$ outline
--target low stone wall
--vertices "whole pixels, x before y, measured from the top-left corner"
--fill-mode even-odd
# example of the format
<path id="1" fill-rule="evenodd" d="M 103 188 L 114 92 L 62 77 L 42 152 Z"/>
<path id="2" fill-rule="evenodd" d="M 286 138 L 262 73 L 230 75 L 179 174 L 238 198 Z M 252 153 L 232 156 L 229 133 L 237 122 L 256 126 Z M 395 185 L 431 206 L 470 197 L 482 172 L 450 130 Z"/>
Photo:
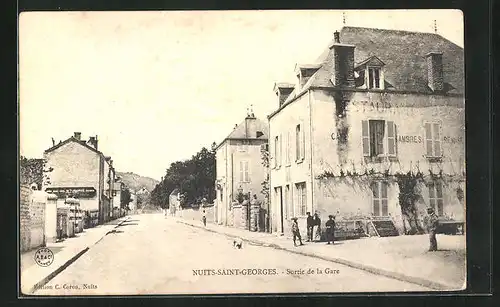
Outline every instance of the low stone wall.
<path id="1" fill-rule="evenodd" d="M 201 221 L 202 217 L 202 215 L 201 208 L 192 208 L 188 209 L 178 210 L 175 215 L 178 216 L 188 220 L 197 220 Z M 202 208 L 205 209 L 207 223 L 213 223 L 214 221 L 214 205 L 209 207 Z"/>

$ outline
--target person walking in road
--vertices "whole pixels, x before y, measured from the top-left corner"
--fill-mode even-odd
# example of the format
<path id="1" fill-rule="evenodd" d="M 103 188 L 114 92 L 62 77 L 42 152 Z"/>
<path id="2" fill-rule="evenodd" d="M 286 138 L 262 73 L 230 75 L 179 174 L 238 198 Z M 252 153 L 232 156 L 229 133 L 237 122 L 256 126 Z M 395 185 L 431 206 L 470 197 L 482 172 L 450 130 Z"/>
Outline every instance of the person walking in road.
<path id="1" fill-rule="evenodd" d="M 306 225 L 307 229 L 307 238 L 306 242 L 311 242 L 313 239 L 313 232 L 314 224 L 313 218 L 310 213 L 311 212 L 307 212 L 307 227 Z"/>
<path id="2" fill-rule="evenodd" d="M 299 228 L 298 224 L 297 219 L 298 218 L 294 217 L 292 219 L 292 225 L 291 230 L 292 228 L 293 242 L 295 247 L 297 246 L 296 241 L 297 237 L 300 243 L 300 246 L 304 245 L 302 242 Z"/>
<path id="3" fill-rule="evenodd" d="M 206 225 L 206 212 L 204 208 L 202 211 L 202 221 L 204 225 L 205 227 Z"/>
<path id="4" fill-rule="evenodd" d="M 429 251 L 437 251 L 438 248 L 437 245 L 436 233 L 439 222 L 438 217 L 435 213 L 434 209 L 432 208 L 428 208 L 427 211 L 426 224 L 429 235 L 429 243 L 430 241 Z"/>
<path id="5" fill-rule="evenodd" d="M 334 244 L 335 238 L 335 232 L 334 234 L 335 228 L 335 222 L 334 217 L 333 215 L 329 215 L 329 219 L 326 223 L 326 234 L 327 244 Z"/>
<path id="6" fill-rule="evenodd" d="M 313 228 L 314 232 L 313 237 L 314 235 L 314 241 L 320 241 L 321 237 L 321 220 L 317 212 L 316 211 L 313 217 Z"/>

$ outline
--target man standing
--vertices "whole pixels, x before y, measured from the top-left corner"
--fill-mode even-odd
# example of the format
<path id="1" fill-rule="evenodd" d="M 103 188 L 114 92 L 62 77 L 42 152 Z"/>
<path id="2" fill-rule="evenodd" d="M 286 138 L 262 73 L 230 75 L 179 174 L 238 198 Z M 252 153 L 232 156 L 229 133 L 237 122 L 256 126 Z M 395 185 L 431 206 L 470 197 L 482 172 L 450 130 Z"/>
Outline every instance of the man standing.
<path id="1" fill-rule="evenodd" d="M 292 219 L 292 226 L 291 226 L 293 238 L 293 242 L 295 247 L 297 246 L 296 241 L 296 240 L 298 237 L 301 247 L 303 244 L 301 240 L 300 230 L 299 229 L 297 219 L 298 218 L 294 217 Z"/>
<path id="2" fill-rule="evenodd" d="M 335 222 L 334 217 L 333 215 L 329 215 L 329 219 L 326 223 L 326 234 L 327 244 L 330 244 L 330 241 L 333 245 L 334 244 L 335 238 L 335 232 L 334 234 L 335 228 Z"/>
<path id="3" fill-rule="evenodd" d="M 313 237 L 314 235 L 314 240 L 320 241 L 321 239 L 321 220 L 317 212 L 315 212 L 313 219 L 313 228 L 314 232 Z"/>
<path id="4" fill-rule="evenodd" d="M 307 212 L 307 238 L 306 242 L 309 242 L 313 240 L 313 231 L 314 223 L 313 218 L 310 213 L 311 212 Z"/>
<path id="5" fill-rule="evenodd" d="M 429 235 L 429 239 L 430 243 L 429 251 L 437 251 L 437 246 L 436 233 L 439 222 L 438 217 L 435 213 L 434 209 L 432 208 L 428 208 L 427 211 L 428 215 L 426 220 L 426 224 Z"/>

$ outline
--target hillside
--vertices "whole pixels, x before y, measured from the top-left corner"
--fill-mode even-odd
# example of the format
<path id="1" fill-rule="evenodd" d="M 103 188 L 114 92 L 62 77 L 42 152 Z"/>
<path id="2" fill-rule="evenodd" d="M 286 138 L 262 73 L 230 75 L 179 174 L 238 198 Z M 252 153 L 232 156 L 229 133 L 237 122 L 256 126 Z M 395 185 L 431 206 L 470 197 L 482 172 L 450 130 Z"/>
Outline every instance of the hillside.
<path id="1" fill-rule="evenodd" d="M 117 172 L 117 175 L 122 178 L 122 180 L 131 190 L 136 191 L 144 187 L 150 192 L 152 191 L 159 182 L 153 178 L 141 176 L 137 174 L 130 172 Z"/>

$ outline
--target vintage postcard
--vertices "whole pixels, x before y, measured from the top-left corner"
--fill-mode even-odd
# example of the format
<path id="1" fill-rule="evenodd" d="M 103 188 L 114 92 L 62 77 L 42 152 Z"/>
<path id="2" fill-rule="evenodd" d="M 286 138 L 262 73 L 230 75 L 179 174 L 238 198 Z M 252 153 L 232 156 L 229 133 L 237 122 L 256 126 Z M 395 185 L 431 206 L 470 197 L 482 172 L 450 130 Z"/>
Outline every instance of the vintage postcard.
<path id="1" fill-rule="evenodd" d="M 19 258 L 20 296 L 162 295 L 255 294 L 449 291 L 466 288 L 464 40 L 463 16 L 460 10 L 316 10 L 266 11 L 23 12 L 19 18 L 20 197 L 19 208 Z"/>

